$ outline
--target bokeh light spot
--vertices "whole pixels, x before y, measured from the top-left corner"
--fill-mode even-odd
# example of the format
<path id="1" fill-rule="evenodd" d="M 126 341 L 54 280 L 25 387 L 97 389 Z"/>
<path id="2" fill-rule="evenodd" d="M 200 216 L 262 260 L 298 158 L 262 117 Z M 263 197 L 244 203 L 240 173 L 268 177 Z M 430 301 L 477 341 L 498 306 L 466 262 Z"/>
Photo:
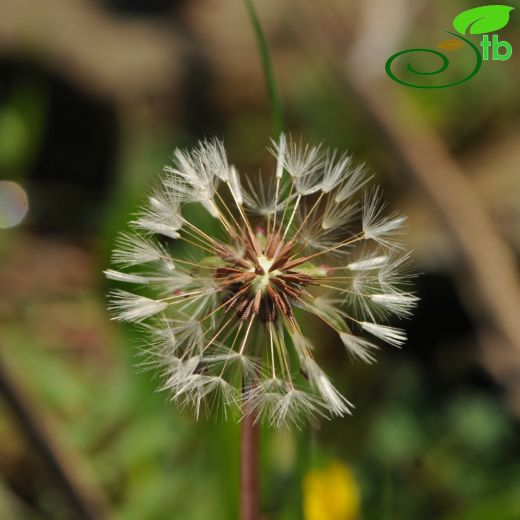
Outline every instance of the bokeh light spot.
<path id="1" fill-rule="evenodd" d="M 26 192 L 20 185 L 15 182 L 9 181 L 0 181 L 0 229 L 4 229 L 13 227 L 19 224 L 24 218 L 28 211 L 28 198 Z"/>

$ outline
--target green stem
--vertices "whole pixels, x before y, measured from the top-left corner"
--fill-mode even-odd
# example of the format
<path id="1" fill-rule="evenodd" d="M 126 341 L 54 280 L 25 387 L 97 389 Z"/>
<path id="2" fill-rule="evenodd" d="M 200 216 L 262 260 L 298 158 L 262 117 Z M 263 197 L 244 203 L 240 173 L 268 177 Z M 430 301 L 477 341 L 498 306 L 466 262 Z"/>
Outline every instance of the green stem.
<path id="1" fill-rule="evenodd" d="M 278 137 L 283 131 L 284 127 L 282 105 L 273 70 L 270 54 L 265 37 L 252 0 L 244 0 L 249 15 L 250 21 L 256 37 L 259 54 L 261 59 L 266 87 L 270 101 L 272 114 L 274 137 Z"/>

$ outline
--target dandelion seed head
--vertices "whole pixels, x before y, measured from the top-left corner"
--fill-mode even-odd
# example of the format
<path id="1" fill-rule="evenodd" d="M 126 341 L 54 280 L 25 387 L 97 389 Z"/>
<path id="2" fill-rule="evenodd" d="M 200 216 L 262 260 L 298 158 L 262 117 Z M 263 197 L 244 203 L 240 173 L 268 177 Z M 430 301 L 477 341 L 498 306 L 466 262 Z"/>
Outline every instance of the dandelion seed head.
<path id="1" fill-rule="evenodd" d="M 131 231 L 120 234 L 112 258 L 117 268 L 104 271 L 109 279 L 135 289 L 112 291 L 110 306 L 114 319 L 139 323 L 147 339 L 142 351 L 144 368 L 155 368 L 172 400 L 198 415 L 218 409 L 227 417 L 242 412 L 275 427 L 317 424 L 320 419 L 351 414 L 353 406 L 338 390 L 316 361 L 322 347 L 303 334 L 305 316 L 311 316 L 336 332 L 351 358 L 373 364 L 380 340 L 399 347 L 405 342 L 405 332 L 384 322 L 390 315 L 409 316 L 418 299 L 408 287 L 407 256 L 398 240 L 405 218 L 397 215 L 386 216 L 379 190 L 365 191 L 369 178 L 364 165 L 356 165 L 352 156 L 326 150 L 281 136 L 271 147 L 277 161 L 272 176 L 244 177 L 229 163 L 222 143 L 216 140 L 202 142 L 190 152 L 176 149 L 162 179 L 130 225 Z M 200 204 L 215 220 L 219 233 L 209 233 L 183 216 L 185 205 Z M 188 246 L 172 248 L 172 241 Z"/>

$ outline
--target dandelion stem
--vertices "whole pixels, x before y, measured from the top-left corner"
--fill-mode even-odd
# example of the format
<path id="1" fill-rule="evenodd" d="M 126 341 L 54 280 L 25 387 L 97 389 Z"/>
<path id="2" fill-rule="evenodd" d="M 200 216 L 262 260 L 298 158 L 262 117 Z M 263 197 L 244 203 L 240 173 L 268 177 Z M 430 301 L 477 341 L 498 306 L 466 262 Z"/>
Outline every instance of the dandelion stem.
<path id="1" fill-rule="evenodd" d="M 259 424 L 255 419 L 255 415 L 246 409 L 244 415 L 241 425 L 240 474 L 241 520 L 259 520 L 260 516 L 260 497 L 259 474 L 259 439 L 260 437 Z"/>

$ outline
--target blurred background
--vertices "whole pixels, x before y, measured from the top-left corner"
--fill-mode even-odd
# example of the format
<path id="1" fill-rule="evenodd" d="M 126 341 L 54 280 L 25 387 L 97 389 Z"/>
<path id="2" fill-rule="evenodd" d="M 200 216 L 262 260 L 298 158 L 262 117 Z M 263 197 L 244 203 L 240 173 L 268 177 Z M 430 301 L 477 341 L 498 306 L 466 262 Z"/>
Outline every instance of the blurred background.
<path id="1" fill-rule="evenodd" d="M 123 228 L 149 185 L 177 146 L 192 146 L 200 137 L 223 137 L 231 161 L 244 172 L 270 171 L 274 164 L 265 149 L 273 132 L 268 99 L 254 36 L 241 0 L 0 0 L 0 519 L 232 519 L 237 517 L 238 429 L 233 424 L 202 420 L 195 422 L 158 394 L 151 374 L 137 371 L 138 332 L 110 322 L 106 310 L 107 283 L 103 278 L 116 232 Z M 317 432 L 264 432 L 262 444 L 262 518 L 321 520 L 512 520 L 520 518 L 520 287 L 518 280 L 520 241 L 520 15 L 515 10 L 499 37 L 512 43 L 513 57 L 507 62 L 485 62 L 479 74 L 461 86 L 443 89 L 410 89 L 391 81 L 383 71 L 388 56 L 406 47 L 433 47 L 445 38 L 455 15 L 483 2 L 404 0 L 331 0 L 315 2 L 263 0 L 256 6 L 270 49 L 284 107 L 286 129 L 311 140 L 354 153 L 359 161 L 366 161 L 393 207 L 409 215 L 408 247 L 414 250 L 417 292 L 422 300 L 412 320 L 402 323 L 411 337 L 404 349 L 383 348 L 374 367 L 348 361 L 336 339 L 319 329 L 322 362 L 337 385 L 357 406 L 353 417 L 326 423 Z M 472 66 L 464 48 L 449 54 L 453 77 L 463 77 Z"/>

